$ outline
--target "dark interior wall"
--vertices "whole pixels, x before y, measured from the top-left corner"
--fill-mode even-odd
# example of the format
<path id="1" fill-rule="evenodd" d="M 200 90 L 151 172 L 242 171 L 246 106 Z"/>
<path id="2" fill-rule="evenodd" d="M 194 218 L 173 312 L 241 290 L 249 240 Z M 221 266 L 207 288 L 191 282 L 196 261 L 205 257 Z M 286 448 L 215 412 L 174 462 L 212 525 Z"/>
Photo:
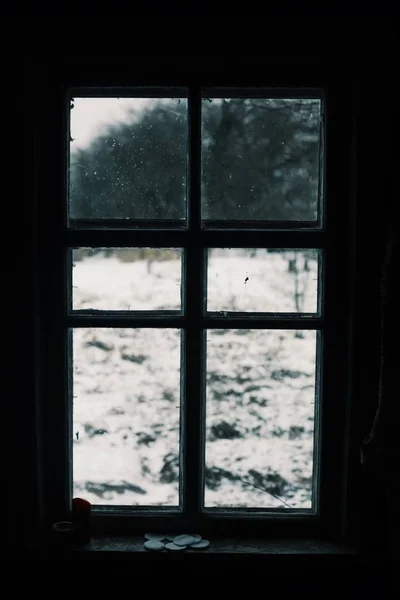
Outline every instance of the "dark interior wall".
<path id="1" fill-rule="evenodd" d="M 394 208 L 397 201 L 394 183 L 395 179 L 396 133 L 398 126 L 395 105 L 392 100 L 397 85 L 394 73 L 395 56 L 393 50 L 375 54 L 374 59 L 364 61 L 356 81 L 356 170 L 357 219 L 355 281 L 356 282 L 353 344 L 354 358 L 352 373 L 352 406 L 353 416 L 351 433 L 352 455 L 355 476 L 350 480 L 350 491 L 354 492 L 352 510 L 355 537 L 360 536 L 367 543 L 384 543 L 393 526 L 387 521 L 386 508 L 386 487 L 360 466 L 360 448 L 363 440 L 370 432 L 378 404 L 380 369 L 382 364 L 381 345 L 382 310 L 381 283 L 382 271 L 389 231 L 393 223 Z M 385 353 L 396 352 L 395 348 L 386 346 Z M 380 114 L 379 105 L 386 106 L 385 114 Z"/>
<path id="2" fill-rule="evenodd" d="M 354 90 L 354 131 L 357 153 L 354 157 L 356 172 L 354 184 L 357 201 L 357 245 L 356 268 L 357 286 L 354 345 L 356 351 L 353 368 L 352 399 L 355 417 L 352 422 L 353 463 L 357 460 L 359 443 L 369 430 L 377 400 L 380 357 L 379 282 L 390 201 L 394 198 L 394 132 L 397 120 L 394 101 L 396 82 L 395 30 L 390 22 L 337 22 L 333 28 L 325 22 L 258 23 L 253 21 L 225 27 L 207 21 L 192 35 L 188 25 L 177 22 L 151 27 L 154 37 L 149 36 L 149 24 L 116 21 L 95 23 L 84 20 L 75 24 L 72 37 L 69 25 L 61 22 L 32 22 L 30 26 L 15 27 L 10 43 L 12 62 L 11 82 L 17 91 L 11 111 L 23 139 L 23 177 L 19 164 L 15 176 L 18 200 L 9 205 L 11 218 L 19 221 L 14 265 L 10 277 L 13 287 L 8 333 L 9 365 L 6 376 L 13 391 L 11 411 L 10 446 L 14 462 L 8 477 L 10 509 L 9 530 L 11 539 L 18 544 L 38 520 L 37 455 L 37 438 L 41 431 L 32 432 L 31 424 L 36 418 L 36 408 L 33 401 L 37 384 L 35 364 L 37 350 L 33 318 L 35 303 L 41 300 L 35 296 L 35 208 L 40 178 L 45 176 L 46 166 L 39 152 L 48 96 L 46 90 L 48 77 L 63 64 L 110 64 L 116 60 L 135 69 L 137 64 L 162 67 L 167 75 L 178 65 L 193 69 L 224 68 L 233 72 L 240 66 L 250 71 L 267 69 L 274 64 L 313 64 L 343 75 L 344 79 L 351 80 Z M 369 523 L 378 538 L 385 525 L 381 517 L 379 493 L 370 495 L 370 504 L 360 508 L 360 490 L 368 486 L 359 470 L 350 487 L 353 502 L 351 515 L 357 516 L 354 536 Z M 369 352 L 357 352 L 367 341 Z M 189 53 L 182 50 L 188 43 Z M 23 358 L 21 362 L 21 342 L 23 346 Z"/>

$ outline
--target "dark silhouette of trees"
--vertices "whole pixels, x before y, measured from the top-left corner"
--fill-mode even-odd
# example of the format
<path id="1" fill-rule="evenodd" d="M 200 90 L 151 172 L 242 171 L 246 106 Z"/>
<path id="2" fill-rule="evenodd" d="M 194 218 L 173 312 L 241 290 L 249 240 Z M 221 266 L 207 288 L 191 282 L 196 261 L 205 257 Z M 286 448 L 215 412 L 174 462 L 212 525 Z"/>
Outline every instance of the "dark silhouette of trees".
<path id="1" fill-rule="evenodd" d="M 214 107 L 205 105 L 203 133 L 204 137 L 203 164 L 203 201 L 205 206 L 206 218 L 217 219 L 315 220 L 317 213 L 319 158 L 319 103 L 315 101 L 271 99 L 234 99 L 221 101 Z"/>
<path id="2" fill-rule="evenodd" d="M 145 110 L 139 120 L 135 119 L 131 122 L 109 127 L 106 133 L 95 139 L 87 148 L 79 150 L 71 156 L 70 185 L 70 210 L 72 218 L 89 219 L 183 219 L 185 215 L 187 144 L 186 145 L 187 131 L 186 106 L 175 102 L 172 106 L 160 104 L 153 110 Z"/>
<path id="3" fill-rule="evenodd" d="M 320 138 L 320 104 L 318 100 L 256 99 L 237 99 L 204 99 L 202 109 L 202 205 L 204 219 L 234 219 L 313 220 L 317 218 Z M 187 104 L 185 100 L 163 100 L 125 123 L 110 127 L 87 147 L 72 153 L 70 175 L 70 214 L 72 218 L 85 219 L 184 219 L 186 212 L 188 135 Z"/>

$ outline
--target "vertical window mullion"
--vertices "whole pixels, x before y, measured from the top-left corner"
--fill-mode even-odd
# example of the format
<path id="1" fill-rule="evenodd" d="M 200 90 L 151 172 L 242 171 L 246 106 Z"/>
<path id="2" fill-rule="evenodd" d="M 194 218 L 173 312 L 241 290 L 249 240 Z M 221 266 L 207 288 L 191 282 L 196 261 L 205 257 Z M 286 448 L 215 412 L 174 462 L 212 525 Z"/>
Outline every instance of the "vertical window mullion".
<path id="1" fill-rule="evenodd" d="M 203 448 L 203 419 L 204 371 L 202 367 L 204 359 L 204 343 L 200 317 L 203 313 L 204 295 L 204 252 L 199 244 L 190 244 L 196 236 L 191 235 L 200 231 L 201 223 L 201 99 L 200 88 L 190 88 L 188 102 L 189 114 L 189 154 L 188 158 L 189 194 L 189 230 L 188 241 L 185 248 L 185 309 L 186 321 L 184 359 L 184 380 L 183 459 L 183 510 L 186 517 L 191 520 L 198 518 L 203 502 L 203 473 L 204 469 Z"/>

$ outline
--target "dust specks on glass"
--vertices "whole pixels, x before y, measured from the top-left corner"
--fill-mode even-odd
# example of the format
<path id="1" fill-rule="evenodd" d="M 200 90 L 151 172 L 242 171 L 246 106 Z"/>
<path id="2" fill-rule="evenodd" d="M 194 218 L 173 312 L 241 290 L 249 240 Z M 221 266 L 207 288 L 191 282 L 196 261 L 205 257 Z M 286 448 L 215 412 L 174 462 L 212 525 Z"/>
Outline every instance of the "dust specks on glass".
<path id="1" fill-rule="evenodd" d="M 189 202 L 197 202 L 199 244 L 205 249 L 205 263 L 196 274 L 204 276 L 204 314 L 198 314 L 199 331 L 206 322 L 207 342 L 197 363 L 204 366 L 205 440 L 203 503 L 206 509 L 286 508 L 303 510 L 313 508 L 313 488 L 315 481 L 314 449 L 317 408 L 317 326 L 302 327 L 301 318 L 318 319 L 323 316 L 321 281 L 322 249 L 309 244 L 277 247 L 229 247 L 234 238 L 217 237 L 228 222 L 246 233 L 246 224 L 259 223 L 289 232 L 305 224 L 315 230 L 321 225 L 322 101 L 317 97 L 220 95 L 197 97 L 202 112 L 190 111 L 188 96 L 181 92 L 138 97 L 89 97 L 75 93 L 70 103 L 68 214 L 70 235 L 80 228 L 77 247 L 69 239 L 68 250 L 71 255 L 70 323 L 73 414 L 73 493 L 86 495 L 93 504 L 147 507 L 181 507 L 185 477 L 181 438 L 187 415 L 185 341 L 187 277 L 197 277 L 185 271 L 187 253 L 194 240 L 187 221 Z M 197 534 L 173 535 L 147 534 L 146 551 L 205 549 L 209 543 Z M 268 326 L 268 319 L 292 319 L 295 327 Z M 193 134 L 200 134 L 193 164 Z M 88 233 L 92 226 L 98 236 L 96 246 Z M 164 234 L 167 227 L 176 229 L 165 243 Z M 252 319 L 266 320 L 260 327 L 252 327 Z M 140 242 L 121 234 L 136 232 Z M 229 321 L 241 318 L 241 324 L 235 326 Z M 110 231 L 114 245 L 107 244 Z"/>

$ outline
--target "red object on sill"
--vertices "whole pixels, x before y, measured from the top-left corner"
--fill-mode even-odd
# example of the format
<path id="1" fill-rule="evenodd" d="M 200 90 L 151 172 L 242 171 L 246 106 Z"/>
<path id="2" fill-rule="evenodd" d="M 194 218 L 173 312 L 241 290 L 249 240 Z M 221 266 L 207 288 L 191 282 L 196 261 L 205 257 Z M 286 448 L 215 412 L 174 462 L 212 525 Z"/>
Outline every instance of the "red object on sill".
<path id="1" fill-rule="evenodd" d="M 90 525 L 91 503 L 83 498 L 74 498 L 72 501 L 72 512 L 71 519 L 75 529 L 75 533 L 74 536 L 76 543 L 83 544 L 90 542 Z"/>

